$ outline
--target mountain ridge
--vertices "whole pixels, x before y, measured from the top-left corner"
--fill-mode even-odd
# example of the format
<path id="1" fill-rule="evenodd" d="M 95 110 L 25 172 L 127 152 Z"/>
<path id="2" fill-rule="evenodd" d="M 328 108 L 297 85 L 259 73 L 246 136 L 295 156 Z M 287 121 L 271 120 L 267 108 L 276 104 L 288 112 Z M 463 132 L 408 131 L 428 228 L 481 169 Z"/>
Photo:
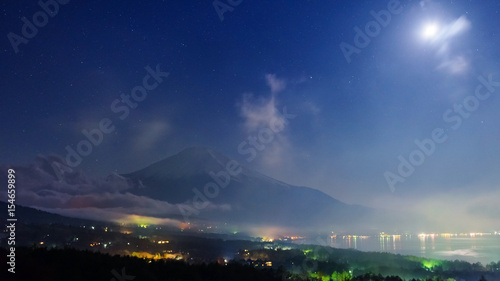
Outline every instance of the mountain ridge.
<path id="1" fill-rule="evenodd" d="M 145 196 L 175 204 L 193 204 L 196 194 L 204 194 L 212 209 L 207 208 L 202 211 L 199 217 L 206 220 L 227 221 L 235 223 L 258 223 L 275 224 L 298 227 L 307 226 L 349 224 L 370 213 L 370 209 L 362 206 L 346 204 L 316 189 L 308 187 L 291 185 L 262 174 L 242 165 L 236 161 L 211 148 L 205 147 L 190 147 L 176 154 L 159 161 L 139 170 L 122 176 L 134 182 L 135 186 L 130 192 L 137 195 Z M 227 168 L 228 163 L 238 163 L 238 167 L 241 171 L 235 175 L 229 175 Z M 227 186 L 222 186 L 216 179 L 215 175 L 220 175 L 219 181 L 225 174 Z M 229 210 L 218 210 L 216 206 L 230 206 Z M 208 191 L 218 189 L 215 196 Z"/>

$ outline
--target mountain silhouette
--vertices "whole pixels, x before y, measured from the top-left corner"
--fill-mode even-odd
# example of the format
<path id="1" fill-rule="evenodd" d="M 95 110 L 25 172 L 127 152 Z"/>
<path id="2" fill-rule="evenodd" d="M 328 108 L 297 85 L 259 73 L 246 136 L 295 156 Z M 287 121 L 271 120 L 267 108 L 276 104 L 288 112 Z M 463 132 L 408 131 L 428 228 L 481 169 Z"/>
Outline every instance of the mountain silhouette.
<path id="1" fill-rule="evenodd" d="M 316 189 L 291 185 L 271 178 L 242 165 L 236 161 L 215 150 L 205 147 L 191 147 L 138 171 L 122 175 L 136 184 L 131 193 L 185 206 L 190 217 L 204 220 L 255 225 L 259 224 L 317 229 L 318 228 L 346 227 L 364 220 L 371 210 L 362 206 L 345 204 Z"/>

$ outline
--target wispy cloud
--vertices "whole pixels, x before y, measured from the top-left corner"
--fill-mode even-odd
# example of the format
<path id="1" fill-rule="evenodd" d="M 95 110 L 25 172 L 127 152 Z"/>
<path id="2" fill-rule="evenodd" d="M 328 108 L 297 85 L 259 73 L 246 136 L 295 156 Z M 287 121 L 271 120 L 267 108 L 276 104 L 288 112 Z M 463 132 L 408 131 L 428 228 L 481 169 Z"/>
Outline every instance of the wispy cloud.
<path id="1" fill-rule="evenodd" d="M 255 98 L 253 94 L 249 93 L 243 94 L 242 100 L 238 105 L 240 108 L 240 114 L 244 120 L 244 128 L 247 134 L 265 127 L 269 127 L 270 122 L 274 120 L 281 122 L 285 121 L 278 108 L 277 107 L 277 93 L 285 89 L 286 85 L 285 80 L 277 78 L 275 74 L 266 74 L 266 81 L 271 91 L 271 97 L 263 97 Z M 285 125 L 283 123 L 279 125 Z"/>
<path id="2" fill-rule="evenodd" d="M 240 114 L 243 119 L 243 126 L 244 132 L 250 136 L 257 136 L 265 130 L 272 127 L 272 122 L 277 127 L 284 128 L 279 132 L 273 133 L 272 141 L 261 144 L 266 148 L 259 150 L 257 158 L 259 166 L 266 169 L 274 169 L 283 168 L 283 163 L 291 163 L 292 151 L 292 146 L 286 132 L 290 121 L 285 118 L 282 106 L 279 106 L 278 97 L 278 93 L 286 89 L 286 83 L 284 79 L 277 78 L 276 74 L 267 74 L 265 77 L 271 93 L 269 97 L 262 97 L 256 98 L 251 94 L 244 94 L 242 100 L 239 104 Z M 272 170 L 268 170 L 272 174 Z"/>
<path id="3" fill-rule="evenodd" d="M 442 34 L 443 40 L 447 40 L 452 38 L 458 35 L 463 32 L 467 31 L 471 27 L 471 23 L 470 22 L 465 16 L 461 16 L 443 29 Z"/>
<path id="4" fill-rule="evenodd" d="M 475 232 L 485 232 L 493 230 L 498 226 L 498 219 L 500 216 L 500 209 L 497 198 L 500 198 L 500 191 L 480 193 L 476 190 L 483 190 L 477 186 L 475 189 L 459 190 L 453 193 L 436 193 L 432 195 L 426 196 L 406 198 L 392 195 L 386 195 L 374 197 L 370 206 L 377 209 L 385 209 L 393 213 L 405 214 L 409 217 L 400 223 L 399 227 L 405 227 L 413 231 L 434 232 L 460 232 L 464 233 Z M 411 216 L 419 221 L 415 221 L 409 220 Z"/>
<path id="5" fill-rule="evenodd" d="M 452 74 L 459 74 L 465 72 L 468 68 L 469 63 L 465 59 L 463 56 L 457 56 L 456 58 L 444 60 L 437 68 L 442 70 L 446 70 L 448 72 Z"/>
<path id="6" fill-rule="evenodd" d="M 266 77 L 266 81 L 268 85 L 271 89 L 271 92 L 273 95 L 285 89 L 286 87 L 286 83 L 284 79 L 278 79 L 275 74 L 267 74 Z"/>
<path id="7" fill-rule="evenodd" d="M 493 202 L 490 198 L 498 198 L 499 192 L 495 192 L 498 194 L 469 194 L 465 193 L 452 195 L 448 194 L 439 194 L 421 201 L 421 203 L 415 205 L 415 212 L 419 213 L 430 222 L 432 226 L 441 231 L 472 232 L 490 231 L 492 227 L 498 226 L 498 216 L 494 216 L 499 213 L 497 203 Z M 496 214 L 491 212 L 496 209 Z"/>
<path id="8" fill-rule="evenodd" d="M 171 129 L 170 123 L 165 120 L 155 121 L 143 123 L 138 127 L 136 136 L 134 140 L 134 146 L 135 150 L 140 151 L 146 150 L 154 148 L 155 144 L 169 133 Z"/>
<path id="9" fill-rule="evenodd" d="M 460 16 L 459 18 L 446 25 L 440 26 L 436 32 L 436 34 L 428 38 L 429 42 L 436 50 L 436 55 L 441 61 L 436 69 L 447 71 L 450 74 L 458 74 L 466 72 L 469 67 L 469 62 L 464 56 L 464 54 L 454 54 L 452 47 L 456 44 L 453 44 L 453 40 L 457 40 L 457 37 L 467 31 L 471 28 L 471 22 L 464 16 Z"/>
<path id="10" fill-rule="evenodd" d="M 276 107 L 276 98 L 273 96 L 269 98 L 262 97 L 256 98 L 251 93 L 245 93 L 242 98 L 242 100 L 239 104 L 241 117 L 244 119 L 244 129 L 246 133 L 250 133 L 255 131 L 264 127 L 268 127 L 270 122 L 275 119 L 280 120 L 281 118 L 279 111 Z"/>
<path id="11" fill-rule="evenodd" d="M 315 102 L 311 101 L 307 101 L 303 103 L 302 107 L 305 112 L 314 115 L 312 116 L 317 116 L 321 113 L 321 109 L 320 108 Z"/>
<path id="12" fill-rule="evenodd" d="M 97 220 L 121 222 L 132 216 L 155 219 L 156 221 L 175 225 L 179 225 L 183 222 L 171 218 L 180 217 L 178 205 L 143 196 L 134 195 L 131 190 L 136 187 L 131 181 L 117 174 L 112 174 L 106 177 L 94 177 L 88 176 L 81 170 L 68 170 L 63 173 L 64 181 L 59 181 L 51 165 L 55 163 L 65 163 L 59 156 L 38 156 L 34 164 L 0 167 L 3 171 L 9 168 L 15 169 L 17 182 L 16 199 L 19 205 L 32 207 L 67 216 Z M 230 205 L 216 205 L 212 204 L 206 208 L 213 211 L 225 211 L 230 210 Z M 0 193 L 0 200 L 7 201 L 7 192 Z M 1 174 L 0 179 L 7 181 L 6 176 Z"/>

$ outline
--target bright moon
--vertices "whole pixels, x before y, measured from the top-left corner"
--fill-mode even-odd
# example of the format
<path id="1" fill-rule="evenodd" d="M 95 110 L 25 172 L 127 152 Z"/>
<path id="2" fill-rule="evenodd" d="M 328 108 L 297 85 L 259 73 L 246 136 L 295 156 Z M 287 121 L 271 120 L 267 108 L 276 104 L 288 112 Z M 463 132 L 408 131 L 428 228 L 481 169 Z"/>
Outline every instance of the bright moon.
<path id="1" fill-rule="evenodd" d="M 437 24 L 429 24 L 425 26 L 422 34 L 425 39 L 430 39 L 436 36 L 438 32 L 438 28 L 439 29 Z"/>

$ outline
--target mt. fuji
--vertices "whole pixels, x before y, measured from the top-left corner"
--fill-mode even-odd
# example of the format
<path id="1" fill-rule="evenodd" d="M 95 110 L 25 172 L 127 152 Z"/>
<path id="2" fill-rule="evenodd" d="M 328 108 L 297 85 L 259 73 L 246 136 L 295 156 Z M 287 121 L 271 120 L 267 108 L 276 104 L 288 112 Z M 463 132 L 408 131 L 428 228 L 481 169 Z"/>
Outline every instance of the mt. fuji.
<path id="1" fill-rule="evenodd" d="M 203 147 L 192 147 L 138 171 L 123 175 L 134 183 L 134 187 L 130 192 L 136 195 L 148 197 L 179 205 L 179 209 L 185 220 L 197 219 L 242 224 L 262 224 L 286 227 L 315 228 L 321 227 L 326 228 L 348 226 L 354 223 L 358 224 L 370 214 L 370 209 L 360 206 L 346 204 L 331 197 L 320 191 L 307 187 L 294 186 L 271 178 L 248 168 L 212 149 Z"/>

